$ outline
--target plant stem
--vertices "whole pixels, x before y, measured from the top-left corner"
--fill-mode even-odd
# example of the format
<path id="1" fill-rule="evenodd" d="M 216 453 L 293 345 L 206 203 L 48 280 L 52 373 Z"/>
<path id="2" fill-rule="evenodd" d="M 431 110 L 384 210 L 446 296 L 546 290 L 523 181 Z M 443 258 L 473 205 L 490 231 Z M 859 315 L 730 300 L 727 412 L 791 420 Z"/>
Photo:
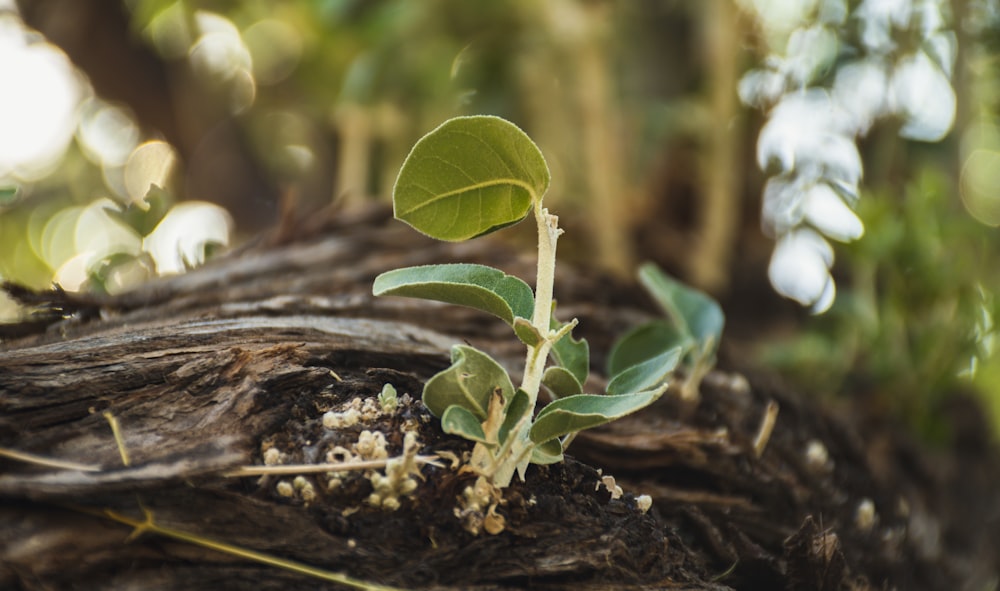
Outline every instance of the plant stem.
<path id="1" fill-rule="evenodd" d="M 528 349 L 524 376 L 521 387 L 528 394 L 531 408 L 535 406 L 547 357 L 553 341 L 550 328 L 551 322 L 556 251 L 557 240 L 562 231 L 558 226 L 558 217 L 551 214 L 537 200 L 534 209 L 538 232 L 538 253 L 535 301 L 532 324 L 545 338 L 537 345 Z"/>
<path id="2" fill-rule="evenodd" d="M 517 423 L 508 439 L 494 457 L 496 462 L 489 478 L 493 485 L 502 488 L 508 486 L 516 470 L 522 474 L 528 463 L 533 445 L 529 439 L 532 413 L 536 404 L 548 355 L 555 340 L 556 332 L 551 330 L 555 261 L 557 240 L 562 231 L 558 227 L 558 217 L 550 214 L 536 199 L 534 209 L 539 234 L 538 251 L 538 263 L 532 324 L 544 338 L 536 345 L 528 347 L 524 375 L 521 388 L 529 397 L 526 413 Z M 478 449 L 483 444 L 476 444 Z"/>

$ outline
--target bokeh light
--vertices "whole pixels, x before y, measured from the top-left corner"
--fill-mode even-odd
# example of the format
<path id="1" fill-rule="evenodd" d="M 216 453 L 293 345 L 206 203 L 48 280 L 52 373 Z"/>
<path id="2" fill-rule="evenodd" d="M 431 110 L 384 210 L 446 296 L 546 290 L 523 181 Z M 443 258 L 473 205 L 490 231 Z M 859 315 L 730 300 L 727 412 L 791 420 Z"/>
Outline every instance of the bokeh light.
<path id="1" fill-rule="evenodd" d="M 963 166 L 961 176 L 961 198 L 968 212 L 979 221 L 990 226 L 1000 226 L 1000 151 L 979 149 L 972 152 L 966 159 Z"/>
<path id="2" fill-rule="evenodd" d="M 232 223 L 231 215 L 224 209 L 211 203 L 195 201 L 187 201 L 179 204 L 172 208 L 154 230 L 143 240 L 143 248 L 154 260 L 157 272 L 161 275 L 179 273 L 203 263 L 206 257 L 206 249 L 212 246 L 228 246 Z"/>
<path id="3" fill-rule="evenodd" d="M 173 148 L 165 142 L 157 140 L 152 140 L 144 143 L 136 148 L 127 159 L 124 171 L 124 182 L 128 198 L 131 202 L 142 206 L 149 191 L 153 186 L 163 188 L 168 186 L 175 168 L 177 159 Z"/>
<path id="4" fill-rule="evenodd" d="M 276 84 L 289 77 L 298 65 L 302 57 L 303 43 L 300 32 L 286 22 L 275 19 L 262 19 L 247 28 L 243 34 L 243 38 L 252 58 L 254 75 L 259 85 L 269 85 Z"/>
<path id="5" fill-rule="evenodd" d="M 0 83 L 3 87 L 0 99 L 0 178 L 9 177 L 22 181 L 29 181 L 40 178 L 49 172 L 58 162 L 73 136 L 76 125 L 76 109 L 83 93 L 81 83 L 64 53 L 30 32 L 13 15 L 0 15 Z"/>

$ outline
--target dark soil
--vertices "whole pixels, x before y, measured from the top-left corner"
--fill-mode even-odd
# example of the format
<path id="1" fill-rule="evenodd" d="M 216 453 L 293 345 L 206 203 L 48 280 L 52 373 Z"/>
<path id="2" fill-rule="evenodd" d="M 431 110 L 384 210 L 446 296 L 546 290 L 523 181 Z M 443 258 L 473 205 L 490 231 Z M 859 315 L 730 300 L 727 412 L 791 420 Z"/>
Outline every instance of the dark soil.
<path id="1" fill-rule="evenodd" d="M 423 381 L 447 365 L 450 344 L 467 341 L 516 368 L 523 353 L 504 325 L 462 308 L 398 299 L 372 300 L 370 282 L 381 271 L 404 265 L 453 261 L 485 262 L 530 278 L 534 261 L 492 239 L 451 246 L 423 240 L 378 209 L 292 224 L 198 270 L 113 298 L 8 290 L 37 309 L 32 321 L 7 329 L 0 355 L 0 448 L 89 465 L 98 470 L 60 469 L 0 457 L 0 589 L 235 589 L 340 588 L 333 584 L 151 532 L 139 534 L 106 514 L 109 509 L 141 522 L 144 507 L 159 525 L 339 573 L 370 583 L 413 589 L 994 589 L 1000 558 L 999 458 L 972 402 L 957 398 L 948 415 L 959 435 L 949 449 L 930 451 L 887 422 L 819 406 L 729 359 L 706 380 L 697 408 L 684 408 L 670 395 L 646 411 L 576 438 L 566 463 L 529 469 L 526 481 L 512 484 L 498 510 L 506 523 L 499 535 L 469 533 L 455 506 L 473 477 L 448 465 L 470 448 L 466 441 L 444 436 L 419 399 Z M 328 474 L 265 476 L 232 476 L 236 468 L 264 463 L 307 464 L 375 455 L 358 442 L 382 434 L 388 457 L 403 453 L 404 432 L 416 433 L 420 455 L 439 455 L 438 465 L 422 465 L 416 490 L 393 511 L 370 505 L 372 471 Z M 595 354 L 595 372 L 614 337 L 650 314 L 653 308 L 633 286 L 589 273 L 562 269 L 556 287 L 563 316 L 577 316 Z M 384 412 L 374 400 L 386 382 L 394 385 L 401 399 L 396 411 Z M 332 429 L 322 425 L 325 412 L 360 413 L 359 422 Z M 759 440 L 767 407 L 776 403 L 780 412 L 767 442 Z M 116 418 L 129 459 L 125 467 L 105 413 Z M 652 497 L 652 509 L 643 513 L 635 501 L 640 494 Z"/>

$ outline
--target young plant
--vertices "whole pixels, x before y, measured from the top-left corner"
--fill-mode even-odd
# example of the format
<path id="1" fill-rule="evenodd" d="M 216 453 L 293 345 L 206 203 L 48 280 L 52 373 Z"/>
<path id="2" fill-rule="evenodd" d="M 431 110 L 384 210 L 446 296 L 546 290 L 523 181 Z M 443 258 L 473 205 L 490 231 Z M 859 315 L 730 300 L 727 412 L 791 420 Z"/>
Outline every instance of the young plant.
<path id="1" fill-rule="evenodd" d="M 608 369 L 609 375 L 613 375 L 666 351 L 680 349 L 682 358 L 681 364 L 687 373 L 681 387 L 681 399 L 696 402 L 699 398 L 699 387 L 702 379 L 715 364 L 717 351 L 724 325 L 724 315 L 719 305 L 711 297 L 672 278 L 652 263 L 645 263 L 639 268 L 639 281 L 665 313 L 666 318 L 655 320 L 635 328 L 620 339 L 609 354 Z"/>
<path id="2" fill-rule="evenodd" d="M 609 422 L 649 405 L 667 390 L 667 379 L 680 359 L 680 349 L 662 350 L 616 372 L 603 395 L 582 393 L 589 371 L 589 346 L 570 335 L 578 321 L 560 322 L 554 316 L 553 284 L 557 240 L 561 233 L 557 219 L 541 202 L 550 182 L 550 172 L 540 150 L 524 132 L 510 122 L 490 115 L 452 118 L 417 142 L 404 162 L 393 190 L 394 216 L 433 238 L 449 241 L 468 240 L 511 225 L 533 214 L 538 230 L 537 280 L 534 290 L 522 280 L 490 267 L 472 264 L 427 265 L 389 271 L 375 278 L 373 294 L 423 298 L 467 306 L 490 313 L 504 320 L 527 348 L 523 380 L 516 387 L 505 370 L 489 355 L 465 344 L 452 347 L 452 366 L 431 378 L 424 387 L 423 402 L 442 422 L 442 430 L 475 441 L 470 466 L 493 487 L 503 488 L 517 472 L 522 479 L 529 463 L 547 464 L 560 461 L 575 432 Z M 541 387 L 550 392 L 555 400 L 535 413 Z"/>

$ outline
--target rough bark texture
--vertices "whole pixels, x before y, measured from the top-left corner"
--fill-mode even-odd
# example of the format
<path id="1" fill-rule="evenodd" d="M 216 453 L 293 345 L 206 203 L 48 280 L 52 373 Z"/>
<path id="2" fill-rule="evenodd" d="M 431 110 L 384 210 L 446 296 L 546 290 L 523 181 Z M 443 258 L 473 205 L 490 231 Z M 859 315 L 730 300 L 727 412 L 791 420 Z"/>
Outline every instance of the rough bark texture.
<path id="1" fill-rule="evenodd" d="M 81 464 L 80 469 L 58 469 L 0 457 L 0 589 L 233 589 L 338 588 L 329 583 L 148 532 L 131 539 L 132 529 L 107 517 L 108 509 L 141 521 L 144 507 L 157 524 L 377 583 L 415 589 L 984 589 L 997 580 L 1000 540 L 996 454 L 972 412 L 955 412 L 962 436 L 950 451 L 929 453 L 889 426 L 835 415 L 778 388 L 771 380 L 721 371 L 708 376 L 698 408 L 683 408 L 669 396 L 646 411 L 576 439 L 567 463 L 529 470 L 527 481 L 510 487 L 499 510 L 507 523 L 500 535 L 470 534 L 454 511 L 471 477 L 448 466 L 422 466 L 418 489 L 396 512 L 370 507 L 371 473 L 307 475 L 314 497 L 299 488 L 286 497 L 277 491 L 293 477 L 235 477 L 225 474 L 240 466 L 260 464 L 267 449 L 289 464 L 316 463 L 361 453 L 362 431 L 383 432 L 390 457 L 402 453 L 404 429 L 418 432 L 421 454 L 461 454 L 469 445 L 444 435 L 419 401 L 422 382 L 446 365 L 449 345 L 467 340 L 516 368 L 523 354 L 504 325 L 465 309 L 401 299 L 372 300 L 369 285 L 378 272 L 405 265 L 452 261 L 485 262 L 530 278 L 533 262 L 493 239 L 449 246 L 424 240 L 378 209 L 288 226 L 200 269 L 110 299 L 10 290 L 37 308 L 36 322 L 9 328 L 0 353 L 0 447 Z M 595 370 L 614 336 L 648 315 L 649 304 L 629 285 L 565 268 L 556 278 L 562 315 L 578 317 L 595 353 Z M 760 457 L 753 444 L 768 403 L 780 405 L 777 424 Z M 322 413 L 362 407 L 361 422 L 333 430 L 322 426 Z M 395 385 L 402 402 L 395 412 L 379 412 L 370 401 L 387 382 Z M 105 413 L 116 418 L 130 463 L 125 466 Z M 614 475 L 626 494 L 615 499 L 595 468 Z M 643 493 L 653 496 L 653 510 L 640 512 L 634 498 Z"/>

